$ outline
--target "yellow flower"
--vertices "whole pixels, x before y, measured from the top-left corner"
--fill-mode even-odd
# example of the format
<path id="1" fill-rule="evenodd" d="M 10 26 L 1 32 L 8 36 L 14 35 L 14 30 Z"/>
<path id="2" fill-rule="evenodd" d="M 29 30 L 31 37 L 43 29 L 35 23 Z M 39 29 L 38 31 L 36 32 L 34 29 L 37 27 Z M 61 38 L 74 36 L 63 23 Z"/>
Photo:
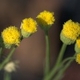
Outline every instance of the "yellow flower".
<path id="1" fill-rule="evenodd" d="M 80 39 L 78 39 L 77 38 L 76 43 L 80 49 Z"/>
<path id="2" fill-rule="evenodd" d="M 36 32 L 37 30 L 37 23 L 34 19 L 30 18 L 27 18 L 23 19 L 23 20 L 21 24 L 21 28 L 20 26 L 21 30 L 21 32 L 24 38 L 25 37 L 29 37 L 31 34 Z"/>
<path id="3" fill-rule="evenodd" d="M 3 39 L 3 41 L 5 45 L 5 47 L 9 48 L 9 46 L 10 48 L 12 44 L 13 46 L 13 44 L 18 46 L 20 42 L 20 37 L 21 37 L 20 33 L 17 28 L 18 27 L 12 26 L 11 26 L 7 28 L 2 31 L 1 35 Z"/>
<path id="4" fill-rule="evenodd" d="M 68 44 L 74 43 L 77 38 L 79 36 L 80 33 L 80 26 L 79 23 L 73 22 L 72 20 L 68 20 L 66 23 L 64 23 L 62 31 L 61 31 L 61 40 L 65 43 Z M 64 41 L 63 38 L 64 38 Z M 67 42 L 64 42 L 67 41 Z M 67 40 L 66 39 L 67 38 Z M 68 40 L 69 40 L 69 41 Z M 68 43 L 69 42 L 69 43 Z"/>
<path id="5" fill-rule="evenodd" d="M 76 53 L 80 53 L 80 39 L 78 39 L 76 40 L 75 49 Z"/>
<path id="6" fill-rule="evenodd" d="M 54 22 L 55 21 L 54 14 L 55 13 L 51 12 L 44 10 L 46 11 L 41 12 L 37 17 L 37 21 L 42 28 L 46 28 L 44 27 L 48 26 L 48 30 Z"/>
<path id="7" fill-rule="evenodd" d="M 80 63 L 80 54 L 79 52 L 76 56 L 76 61 L 79 65 Z"/>

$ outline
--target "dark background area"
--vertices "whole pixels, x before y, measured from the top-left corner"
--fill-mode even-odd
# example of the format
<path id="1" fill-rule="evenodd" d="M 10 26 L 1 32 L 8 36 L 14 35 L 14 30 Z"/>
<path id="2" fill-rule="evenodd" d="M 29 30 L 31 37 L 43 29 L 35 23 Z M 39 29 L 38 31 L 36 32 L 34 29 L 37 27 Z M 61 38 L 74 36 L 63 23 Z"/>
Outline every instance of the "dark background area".
<path id="1" fill-rule="evenodd" d="M 80 22 L 80 0 L 0 0 L 0 32 L 5 28 L 11 25 L 16 25 L 14 26 L 20 27 L 20 26 L 22 19 L 26 18 L 27 17 L 31 17 L 35 19 L 38 13 L 39 14 L 41 11 L 46 10 L 53 11 L 55 13 L 55 17 L 56 21 L 54 25 L 53 25 L 49 31 L 50 45 L 51 61 L 51 65 L 54 66 L 55 61 L 57 57 L 59 51 L 62 43 L 61 42 L 59 38 L 59 35 L 62 28 L 63 23 L 69 19 L 73 19 L 71 20 Z M 38 31 L 30 37 L 26 39 L 23 40 L 20 45 L 16 50 L 13 56 L 13 60 L 17 60 L 21 63 L 19 63 L 19 67 L 16 72 L 12 73 L 12 80 L 42 80 L 43 74 L 43 69 L 45 57 L 45 43 L 44 32 L 38 26 Z M 67 70 L 64 75 L 65 75 L 63 79 L 64 80 L 80 80 L 80 65 L 79 65 L 74 61 L 71 65 Z M 70 56 L 72 56 L 74 53 L 74 45 L 71 45 L 70 47 L 69 45 L 64 56 L 64 58 Z M 0 72 L 1 75 L 0 76 L 1 77 L 0 80 L 3 80 L 3 72 L 4 71 Z M 8 49 L 7 51 L 6 49 L 4 54 L 8 53 Z"/>

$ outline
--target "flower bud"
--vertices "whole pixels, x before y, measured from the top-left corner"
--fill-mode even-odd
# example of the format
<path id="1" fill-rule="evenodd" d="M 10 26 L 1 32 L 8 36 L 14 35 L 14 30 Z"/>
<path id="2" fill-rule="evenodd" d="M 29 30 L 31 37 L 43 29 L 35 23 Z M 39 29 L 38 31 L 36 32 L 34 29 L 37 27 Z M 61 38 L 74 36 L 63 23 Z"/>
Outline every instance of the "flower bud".
<path id="1" fill-rule="evenodd" d="M 3 42 L 6 48 L 10 48 L 13 44 L 14 45 L 18 46 L 20 42 L 21 35 L 20 32 L 17 27 L 13 26 L 9 26 L 9 27 L 3 30 L 1 34 L 1 36 L 3 40 Z"/>
<path id="2" fill-rule="evenodd" d="M 71 20 L 68 20 L 68 21 L 64 23 L 63 28 L 61 32 L 60 37 L 61 41 L 66 44 L 69 45 L 74 43 L 79 35 L 80 35 L 80 27 L 79 23 L 76 23 Z"/>
<path id="3" fill-rule="evenodd" d="M 21 24 L 21 28 L 20 26 L 21 30 L 21 33 L 24 38 L 27 38 L 28 37 L 37 31 L 37 24 L 35 20 L 31 18 L 27 18 L 23 19 L 23 20 Z"/>
<path id="4" fill-rule="evenodd" d="M 37 18 L 37 21 L 40 27 L 44 30 L 48 30 L 54 22 L 55 21 L 54 14 L 55 13 L 51 12 L 44 10 L 46 11 L 41 12 L 36 18 Z"/>

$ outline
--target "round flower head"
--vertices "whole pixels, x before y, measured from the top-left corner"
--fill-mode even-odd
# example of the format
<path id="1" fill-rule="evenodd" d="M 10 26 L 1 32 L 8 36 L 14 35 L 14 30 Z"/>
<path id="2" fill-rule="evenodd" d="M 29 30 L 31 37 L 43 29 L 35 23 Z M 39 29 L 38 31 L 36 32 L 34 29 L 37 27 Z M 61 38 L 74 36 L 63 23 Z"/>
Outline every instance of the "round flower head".
<path id="1" fill-rule="evenodd" d="M 17 63 L 11 62 L 10 62 L 6 64 L 4 68 L 4 70 L 10 73 L 14 71 L 16 71 L 17 65 Z"/>
<path id="2" fill-rule="evenodd" d="M 4 44 L 6 48 L 9 48 L 13 45 L 17 45 L 18 46 L 20 42 L 20 38 L 21 36 L 19 30 L 16 28 L 18 27 L 12 26 L 9 27 L 3 30 L 1 34 Z"/>
<path id="3" fill-rule="evenodd" d="M 80 63 L 80 54 L 79 52 L 76 56 L 76 61 L 79 65 Z"/>
<path id="4" fill-rule="evenodd" d="M 65 24 L 64 22 L 63 28 L 61 32 L 60 37 L 61 41 L 66 44 L 69 45 L 75 42 L 75 41 L 79 35 L 80 33 L 80 27 L 79 23 L 76 23 L 71 20 L 68 20 Z"/>
<path id="5" fill-rule="evenodd" d="M 31 18 L 27 18 L 23 19 L 23 20 L 21 24 L 21 28 L 20 26 L 21 30 L 21 32 L 22 36 L 26 38 L 26 37 L 30 37 L 29 36 L 37 31 L 37 24 L 35 20 Z"/>
<path id="6" fill-rule="evenodd" d="M 37 21 L 41 28 L 45 30 L 47 29 L 48 30 L 54 22 L 55 21 L 54 14 L 53 12 L 45 11 L 41 12 L 37 17 Z"/>
<path id="7" fill-rule="evenodd" d="M 76 40 L 75 49 L 76 53 L 80 53 L 80 39 L 78 39 Z"/>

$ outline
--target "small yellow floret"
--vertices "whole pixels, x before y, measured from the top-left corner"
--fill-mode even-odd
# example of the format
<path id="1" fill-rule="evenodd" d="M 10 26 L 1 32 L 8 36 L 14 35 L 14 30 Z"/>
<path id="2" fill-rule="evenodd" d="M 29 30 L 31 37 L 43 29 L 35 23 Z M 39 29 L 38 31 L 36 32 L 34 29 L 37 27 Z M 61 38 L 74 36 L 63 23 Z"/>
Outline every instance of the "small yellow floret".
<path id="1" fill-rule="evenodd" d="M 21 29 L 26 32 L 28 33 L 32 33 L 31 34 L 36 32 L 37 30 L 37 24 L 35 20 L 31 18 L 25 18 L 22 23 L 21 25 Z"/>
<path id="2" fill-rule="evenodd" d="M 80 47 L 80 39 L 78 39 L 77 38 L 76 43 L 79 49 Z"/>
<path id="3" fill-rule="evenodd" d="M 66 37 L 70 39 L 75 41 L 79 35 L 80 33 L 80 28 L 79 23 L 76 23 L 71 20 L 68 20 L 63 26 L 62 34 Z"/>
<path id="4" fill-rule="evenodd" d="M 76 41 L 75 47 L 75 51 L 76 53 L 80 53 L 80 39 L 79 37 Z"/>
<path id="5" fill-rule="evenodd" d="M 77 61 L 79 65 L 80 63 L 80 54 L 79 52 L 76 56 L 76 63 Z"/>
<path id="6" fill-rule="evenodd" d="M 47 24 L 48 25 L 52 25 L 54 22 L 55 21 L 54 14 L 55 13 L 51 12 L 44 10 L 46 11 L 41 12 L 37 17 L 37 18 L 41 24 L 46 25 Z"/>
<path id="7" fill-rule="evenodd" d="M 3 32 L 1 34 L 2 37 L 5 45 L 6 44 L 13 45 L 11 44 L 19 45 L 20 41 L 20 37 L 21 37 L 20 33 L 17 28 L 18 27 L 12 26 L 9 27 L 3 30 Z"/>

